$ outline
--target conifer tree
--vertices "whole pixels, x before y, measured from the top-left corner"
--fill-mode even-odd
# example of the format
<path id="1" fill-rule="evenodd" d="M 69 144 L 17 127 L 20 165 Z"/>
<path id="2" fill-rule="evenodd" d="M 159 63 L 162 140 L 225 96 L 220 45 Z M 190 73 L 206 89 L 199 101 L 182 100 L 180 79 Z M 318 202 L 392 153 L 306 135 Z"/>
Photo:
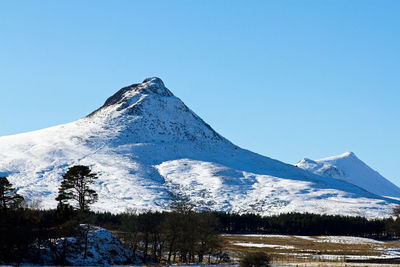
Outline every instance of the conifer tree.
<path id="1" fill-rule="evenodd" d="M 59 203 L 59 207 L 63 207 L 70 205 L 71 200 L 76 205 L 74 205 L 80 212 L 89 211 L 89 205 L 95 203 L 98 199 L 98 194 L 92 189 L 89 186 L 94 183 L 97 178 L 96 174 L 92 173 L 89 167 L 80 165 L 75 165 L 77 166 L 70 167 L 67 172 L 63 176 L 63 180 L 59 189 L 59 193 L 56 199 Z"/>
<path id="2" fill-rule="evenodd" d="M 11 183 L 10 183 L 6 177 L 0 177 L 0 210 L 3 211 L 10 208 L 15 208 L 19 206 L 23 201 L 23 197 L 16 193 L 16 189 L 13 188 Z"/>
<path id="3" fill-rule="evenodd" d="M 399 235 L 400 233 L 400 205 L 396 205 L 398 206 L 395 206 L 392 212 L 392 214 L 394 218 L 390 218 L 390 220 L 388 220 L 387 225 L 388 230 L 396 235 Z"/>

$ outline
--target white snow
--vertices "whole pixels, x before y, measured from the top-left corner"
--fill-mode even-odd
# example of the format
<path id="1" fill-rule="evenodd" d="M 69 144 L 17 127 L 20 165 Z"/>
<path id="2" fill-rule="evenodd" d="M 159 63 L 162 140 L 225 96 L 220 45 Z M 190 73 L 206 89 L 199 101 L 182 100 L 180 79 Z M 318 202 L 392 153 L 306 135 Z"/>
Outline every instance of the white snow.
<path id="1" fill-rule="evenodd" d="M 286 249 L 292 249 L 296 248 L 294 246 L 284 245 L 265 244 L 255 243 L 243 243 L 239 242 L 237 243 L 233 243 L 233 245 L 247 247 L 252 247 L 265 248 L 269 248 Z"/>
<path id="2" fill-rule="evenodd" d="M 42 265 L 60 264 L 57 260 L 59 256 L 65 253 L 65 263 L 69 265 L 78 266 L 83 266 L 88 265 L 92 266 L 105 265 L 124 264 L 129 263 L 130 256 L 130 251 L 122 245 L 118 238 L 106 229 L 96 226 L 82 224 L 84 225 L 80 225 L 80 231 L 82 231 L 82 235 L 72 236 L 53 239 L 39 243 L 35 243 L 31 245 L 30 249 L 25 256 L 28 258 L 35 259 Z M 85 254 L 85 245 L 87 239 L 87 248 Z"/>
<path id="3" fill-rule="evenodd" d="M 242 234 L 239 236 L 248 237 L 252 237 L 269 238 L 289 238 L 292 236 L 288 235 L 284 235 L 268 234 Z"/>
<path id="4" fill-rule="evenodd" d="M 357 237 L 349 236 L 318 236 L 315 240 L 314 238 L 315 241 L 320 242 L 336 243 L 347 244 L 360 244 L 379 243 L 384 243 L 384 242 L 368 238 Z"/>
<path id="5" fill-rule="evenodd" d="M 390 258 L 399 258 L 400 256 L 400 249 L 398 248 L 387 248 L 385 249 L 384 249 L 382 254 L 381 257 Z"/>
<path id="6" fill-rule="evenodd" d="M 94 210 L 105 210 L 113 212 L 123 212 L 129 207 L 139 210 L 163 210 L 168 208 L 171 200 L 177 198 L 188 199 L 195 204 L 197 208 L 239 212 L 251 212 L 265 215 L 289 212 L 310 212 L 326 214 L 358 215 L 372 218 L 390 216 L 393 205 L 399 201 L 379 197 L 345 181 L 311 173 L 302 169 L 252 152 L 238 147 L 217 133 L 166 88 L 159 78 L 151 78 L 142 83 L 126 87 L 107 100 L 103 107 L 84 118 L 74 122 L 37 131 L 9 136 L 0 137 L 0 175 L 8 178 L 28 200 L 41 199 L 44 208 L 56 208 L 55 200 L 62 177 L 69 167 L 76 164 L 87 165 L 100 177 L 94 187 L 99 195 L 99 201 L 93 205 Z"/>
<path id="7" fill-rule="evenodd" d="M 308 236 L 293 236 L 300 239 L 302 239 L 312 241 L 316 240 L 315 239 L 314 237 Z"/>

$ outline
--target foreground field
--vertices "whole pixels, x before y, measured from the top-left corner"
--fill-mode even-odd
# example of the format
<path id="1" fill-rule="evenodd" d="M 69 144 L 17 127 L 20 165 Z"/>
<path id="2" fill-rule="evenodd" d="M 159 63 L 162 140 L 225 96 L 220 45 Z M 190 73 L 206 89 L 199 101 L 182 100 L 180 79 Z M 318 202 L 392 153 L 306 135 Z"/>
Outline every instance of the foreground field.
<path id="1" fill-rule="evenodd" d="M 278 235 L 223 235 L 224 250 L 229 251 L 234 260 L 239 260 L 240 256 L 247 252 L 257 252 L 261 251 L 268 254 L 273 258 L 274 266 L 399 266 L 400 262 L 400 241 L 389 241 L 385 242 L 372 239 L 346 236 L 300 236 Z"/>

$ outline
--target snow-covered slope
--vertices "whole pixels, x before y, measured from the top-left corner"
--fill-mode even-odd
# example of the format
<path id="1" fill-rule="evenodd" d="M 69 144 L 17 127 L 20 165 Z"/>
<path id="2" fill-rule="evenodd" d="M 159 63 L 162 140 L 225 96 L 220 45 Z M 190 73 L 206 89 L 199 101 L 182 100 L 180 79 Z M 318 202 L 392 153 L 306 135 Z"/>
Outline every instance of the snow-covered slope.
<path id="1" fill-rule="evenodd" d="M 367 165 L 362 161 L 352 152 L 347 152 L 341 155 L 330 157 L 314 161 L 309 159 L 303 159 L 295 165 L 301 168 L 323 176 L 327 176 L 343 180 L 363 188 L 372 193 L 383 196 L 390 197 L 400 198 L 400 188 L 395 185 Z"/>
<path id="2" fill-rule="evenodd" d="M 29 199 L 41 198 L 45 208 L 53 208 L 57 205 L 55 199 L 62 177 L 70 165 L 78 164 L 90 166 L 99 176 L 95 189 L 99 194 L 99 200 L 92 208 L 99 210 L 108 210 L 114 212 L 124 211 L 127 207 L 159 210 L 167 208 L 173 199 L 188 199 L 196 204 L 198 208 L 242 212 L 257 212 L 263 214 L 272 214 L 295 211 L 335 214 L 358 215 L 369 217 L 385 216 L 390 213 L 391 206 L 394 201 L 377 196 L 352 184 L 333 178 L 320 176 L 291 165 L 239 148 L 217 133 L 166 88 L 160 78 L 148 78 L 142 83 L 125 87 L 109 98 L 101 108 L 86 117 L 74 122 L 29 133 L 0 137 L 0 175 L 7 175 L 12 183 L 18 187 L 20 193 Z"/>
<path id="3" fill-rule="evenodd" d="M 25 256 L 24 265 L 39 265 L 54 266 L 64 264 L 71 266 L 103 266 L 131 264 L 136 262 L 131 262 L 132 256 L 129 249 L 125 247 L 115 235 L 103 228 L 96 226 L 83 224 L 79 226 L 79 231 L 75 236 L 71 236 L 47 240 L 41 242 L 35 241 L 30 247 L 27 254 Z M 87 245 L 85 254 L 85 243 Z"/>

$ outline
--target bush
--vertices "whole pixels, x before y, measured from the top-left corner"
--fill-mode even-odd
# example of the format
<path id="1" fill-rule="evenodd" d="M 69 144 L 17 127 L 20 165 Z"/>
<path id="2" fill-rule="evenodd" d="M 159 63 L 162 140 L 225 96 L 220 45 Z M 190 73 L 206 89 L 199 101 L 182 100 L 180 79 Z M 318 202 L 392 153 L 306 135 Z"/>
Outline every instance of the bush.
<path id="1" fill-rule="evenodd" d="M 266 254 L 263 252 L 257 252 L 255 253 L 246 253 L 242 259 L 241 258 L 240 266 L 245 267 L 255 267 L 270 266 L 270 257 Z"/>

